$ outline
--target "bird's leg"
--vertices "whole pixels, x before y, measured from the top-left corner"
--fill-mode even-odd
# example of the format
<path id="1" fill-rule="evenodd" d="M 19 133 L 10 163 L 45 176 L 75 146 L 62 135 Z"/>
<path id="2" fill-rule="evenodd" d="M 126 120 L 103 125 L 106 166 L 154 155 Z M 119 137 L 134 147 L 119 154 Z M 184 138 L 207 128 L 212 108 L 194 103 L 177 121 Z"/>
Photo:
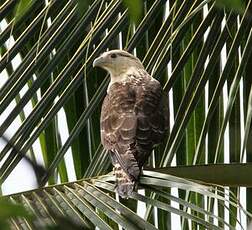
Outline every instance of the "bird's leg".
<path id="1" fill-rule="evenodd" d="M 126 173 L 125 172 L 118 163 L 114 165 L 113 172 L 116 178 L 116 188 L 115 188 L 118 194 L 123 198 L 128 198 L 132 193 L 136 187 L 136 182 Z"/>
<path id="2" fill-rule="evenodd" d="M 117 178 L 119 175 L 119 178 L 122 170 L 121 167 L 119 163 L 116 163 L 113 168 L 113 173 Z"/>

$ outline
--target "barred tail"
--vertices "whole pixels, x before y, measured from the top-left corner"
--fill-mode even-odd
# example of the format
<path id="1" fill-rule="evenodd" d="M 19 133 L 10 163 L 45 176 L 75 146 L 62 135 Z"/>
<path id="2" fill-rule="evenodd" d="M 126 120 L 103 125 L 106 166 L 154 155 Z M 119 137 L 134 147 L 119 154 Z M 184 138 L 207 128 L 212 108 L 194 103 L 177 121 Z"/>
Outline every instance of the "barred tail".
<path id="1" fill-rule="evenodd" d="M 137 182 L 134 178 L 129 176 L 121 167 L 119 163 L 118 163 L 114 165 L 114 172 L 116 179 L 116 192 L 123 198 L 128 198 L 136 188 L 137 184 Z"/>
<path id="2" fill-rule="evenodd" d="M 140 173 L 140 169 L 137 161 L 135 157 L 136 153 L 136 149 L 135 148 L 131 149 L 130 148 L 126 149 L 120 148 L 118 145 L 117 148 L 112 150 L 110 155 L 114 166 L 114 172 L 116 179 L 116 190 L 119 195 L 124 198 L 125 198 L 129 197 L 135 188 L 136 187 L 136 183 L 139 177 Z"/>

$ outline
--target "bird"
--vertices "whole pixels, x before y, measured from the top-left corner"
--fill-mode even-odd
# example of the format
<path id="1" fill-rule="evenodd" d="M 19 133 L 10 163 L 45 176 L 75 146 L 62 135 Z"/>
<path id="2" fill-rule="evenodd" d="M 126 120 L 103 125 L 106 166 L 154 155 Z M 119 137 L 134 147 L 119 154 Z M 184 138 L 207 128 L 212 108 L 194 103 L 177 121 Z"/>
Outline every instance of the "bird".
<path id="1" fill-rule="evenodd" d="M 101 141 L 103 146 L 109 153 L 114 167 L 113 171 L 116 178 L 116 192 L 123 198 L 129 198 L 137 188 L 139 178 L 144 164 L 147 160 L 155 146 L 162 142 L 165 136 L 169 126 L 168 100 L 158 80 L 148 74 L 140 60 L 135 56 L 124 50 L 114 49 L 103 53 L 93 61 L 93 67 L 100 67 L 109 73 L 110 77 L 110 82 L 107 89 L 107 93 L 102 104 L 100 121 Z"/>

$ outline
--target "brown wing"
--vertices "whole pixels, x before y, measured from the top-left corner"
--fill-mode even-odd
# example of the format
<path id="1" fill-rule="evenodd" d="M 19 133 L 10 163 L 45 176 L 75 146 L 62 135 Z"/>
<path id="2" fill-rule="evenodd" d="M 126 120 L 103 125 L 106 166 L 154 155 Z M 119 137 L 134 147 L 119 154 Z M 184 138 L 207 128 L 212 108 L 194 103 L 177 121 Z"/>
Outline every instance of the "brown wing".
<path id="1" fill-rule="evenodd" d="M 168 119 L 167 114 L 163 100 L 162 90 L 159 82 L 151 78 L 146 78 L 145 80 L 137 84 L 135 82 L 119 83 L 114 83 L 111 87 L 108 94 L 105 99 L 103 104 L 101 116 L 101 137 L 104 147 L 112 151 L 112 158 L 113 164 L 119 163 L 125 172 L 136 180 L 144 163 L 152 151 L 154 145 L 160 143 L 167 128 Z"/>
<path id="2" fill-rule="evenodd" d="M 137 118 L 136 146 L 137 151 L 137 156 L 136 156 L 139 166 L 142 167 L 149 156 L 154 146 L 160 143 L 164 137 L 165 133 L 168 128 L 168 105 L 162 90 L 160 83 L 156 79 L 152 79 L 140 88 L 139 96 L 137 102 L 135 106 L 135 111 Z"/>
<path id="3" fill-rule="evenodd" d="M 137 118 L 135 114 L 134 109 L 136 102 L 136 94 L 133 88 L 128 83 L 124 84 L 120 83 L 115 83 L 110 87 L 109 94 L 105 98 L 103 104 L 101 114 L 101 138 L 104 148 L 111 150 L 111 156 L 113 165 L 119 163 L 125 172 L 133 178 L 131 179 L 136 179 L 139 175 L 140 172 L 138 164 L 134 154 L 135 154 L 135 149 L 131 149 L 135 142 L 137 123 Z"/>

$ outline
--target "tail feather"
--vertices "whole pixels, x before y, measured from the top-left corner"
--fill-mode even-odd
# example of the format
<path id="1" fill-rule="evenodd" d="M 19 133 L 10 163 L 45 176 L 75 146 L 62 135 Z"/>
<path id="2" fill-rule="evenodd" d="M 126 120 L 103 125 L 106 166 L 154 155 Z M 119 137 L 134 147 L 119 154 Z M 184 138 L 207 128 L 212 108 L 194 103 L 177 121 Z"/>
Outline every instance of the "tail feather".
<path id="1" fill-rule="evenodd" d="M 131 148 L 129 147 L 124 149 L 121 147 L 117 146 L 117 148 L 112 150 L 110 155 L 114 166 L 114 172 L 116 179 L 116 190 L 119 195 L 124 198 L 125 198 L 129 197 L 136 187 L 137 181 L 139 177 L 140 173 L 140 169 L 137 161 L 135 157 L 136 153 L 136 149 L 135 148 Z"/>
<path id="2" fill-rule="evenodd" d="M 133 149 L 128 148 L 128 149 L 119 148 L 119 146 L 116 147 L 118 148 L 111 150 L 110 155 L 112 160 L 112 164 L 115 166 L 118 162 L 125 172 L 126 172 L 137 180 L 139 176 L 140 172 L 140 170 L 137 159 L 135 157 L 136 153 L 136 149 L 135 148 Z"/>
<path id="3" fill-rule="evenodd" d="M 137 183 L 134 177 L 130 177 L 121 167 L 118 163 L 114 165 L 114 172 L 116 179 L 116 192 L 123 198 L 128 198 L 136 188 L 137 187 Z"/>

